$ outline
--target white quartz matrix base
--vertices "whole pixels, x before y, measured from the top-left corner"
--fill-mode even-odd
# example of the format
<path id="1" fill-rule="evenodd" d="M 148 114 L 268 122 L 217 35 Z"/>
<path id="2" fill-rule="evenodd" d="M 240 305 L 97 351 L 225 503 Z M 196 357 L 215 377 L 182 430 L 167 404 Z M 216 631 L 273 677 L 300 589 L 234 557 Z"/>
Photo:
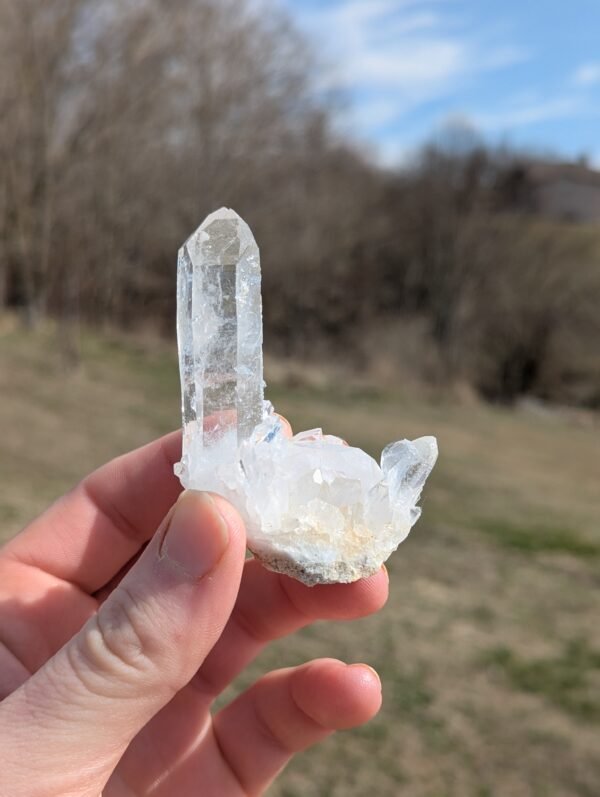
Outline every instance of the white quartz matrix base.
<path id="1" fill-rule="evenodd" d="M 237 449 L 232 435 L 225 434 L 220 445 L 212 445 L 212 464 L 201 463 L 198 468 L 184 458 L 176 470 L 185 488 L 209 490 L 224 496 L 237 508 L 246 523 L 249 548 L 270 570 L 289 575 L 309 585 L 353 581 L 374 574 L 408 534 L 421 513 L 417 504 L 422 487 L 437 458 L 437 445 L 434 437 L 394 443 L 384 449 L 380 465 L 361 449 L 348 446 L 339 438 L 322 434 L 319 429 L 301 433 L 290 439 L 285 436 L 283 425 L 265 402 L 265 420 L 256 430 L 254 436 Z"/>

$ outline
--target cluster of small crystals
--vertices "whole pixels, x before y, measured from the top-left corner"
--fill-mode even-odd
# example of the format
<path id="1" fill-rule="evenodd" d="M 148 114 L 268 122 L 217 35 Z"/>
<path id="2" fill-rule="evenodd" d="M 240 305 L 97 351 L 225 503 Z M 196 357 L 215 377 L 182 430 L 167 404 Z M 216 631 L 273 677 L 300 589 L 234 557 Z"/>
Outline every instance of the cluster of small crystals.
<path id="1" fill-rule="evenodd" d="M 175 468 L 185 488 L 215 491 L 230 500 L 241 513 L 247 525 L 249 548 L 267 567 L 300 579 L 307 584 L 349 582 L 374 573 L 404 539 L 419 516 L 418 499 L 438 455 L 435 437 L 392 443 L 383 450 L 380 464 L 359 448 L 350 447 L 337 437 L 322 434 L 319 428 L 288 438 L 271 405 L 265 401 L 262 362 L 262 320 L 259 252 L 249 228 L 234 211 L 222 209 L 210 215 L 180 250 L 178 270 L 178 340 L 180 356 L 184 434 L 182 460 Z"/>

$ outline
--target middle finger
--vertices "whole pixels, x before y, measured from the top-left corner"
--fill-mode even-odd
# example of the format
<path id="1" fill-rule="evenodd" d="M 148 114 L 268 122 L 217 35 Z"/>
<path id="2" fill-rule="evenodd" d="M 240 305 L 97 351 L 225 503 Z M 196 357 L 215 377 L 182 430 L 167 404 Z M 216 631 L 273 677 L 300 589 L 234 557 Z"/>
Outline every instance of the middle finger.
<path id="1" fill-rule="evenodd" d="M 259 654 L 266 644 L 289 634 L 317 620 L 349 620 L 367 616 L 382 608 L 388 597 L 388 572 L 383 568 L 373 576 L 348 584 L 320 585 L 309 587 L 289 577 L 268 571 L 255 558 L 246 562 L 236 603 L 225 629 L 189 686 L 204 693 L 209 703 Z"/>

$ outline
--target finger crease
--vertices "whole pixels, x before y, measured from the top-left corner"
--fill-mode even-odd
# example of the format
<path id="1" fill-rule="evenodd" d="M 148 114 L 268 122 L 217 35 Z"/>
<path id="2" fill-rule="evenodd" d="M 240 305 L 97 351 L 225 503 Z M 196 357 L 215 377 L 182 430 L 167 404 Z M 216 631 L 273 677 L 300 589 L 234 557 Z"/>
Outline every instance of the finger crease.
<path id="1" fill-rule="evenodd" d="M 327 727 L 315 719 L 302 708 L 295 697 L 291 688 L 290 689 L 290 698 L 294 706 L 302 717 L 304 721 L 313 726 L 313 729 L 321 733 L 332 733 L 332 728 Z"/>
<path id="2" fill-rule="evenodd" d="M 279 587 L 284 598 L 293 611 L 297 614 L 300 619 L 302 625 L 307 625 L 313 622 L 314 618 L 309 616 L 307 612 L 303 610 L 292 596 L 287 585 L 287 577 L 279 575 L 278 580 Z"/>
<path id="3" fill-rule="evenodd" d="M 173 474 L 173 469 L 175 464 L 180 458 L 180 453 L 174 458 L 170 457 L 168 451 L 168 446 L 163 437 L 159 450 L 164 462 L 165 462 L 169 471 Z"/>
<path id="4" fill-rule="evenodd" d="M 272 747 L 288 756 L 295 754 L 298 750 L 285 743 L 285 741 L 269 723 L 260 709 L 259 705 L 255 699 L 253 704 L 254 712 L 259 730 L 265 739 Z M 294 697 L 290 688 L 289 695 L 294 709 L 298 712 L 300 720 L 308 725 L 311 731 L 315 731 L 319 733 L 329 733 L 330 729 L 324 727 L 310 716 L 298 703 Z"/>
<path id="5" fill-rule="evenodd" d="M 114 505 L 109 505 L 99 500 L 94 494 L 94 492 L 85 479 L 81 484 L 81 488 L 84 494 L 92 503 L 98 512 L 115 527 L 128 539 L 134 542 L 138 545 L 145 540 L 143 533 L 138 526 L 133 523 Z"/>
<path id="6" fill-rule="evenodd" d="M 240 797 L 252 797 L 244 785 L 242 777 L 241 777 L 226 751 L 225 747 L 221 742 L 217 725 L 213 722 L 213 736 L 217 750 L 224 764 L 227 768 L 240 791 Z"/>
<path id="7" fill-rule="evenodd" d="M 250 641 L 261 646 L 272 640 L 273 636 L 268 630 L 262 631 L 253 628 L 252 624 L 247 615 L 237 605 L 229 619 L 234 622 L 236 626 L 244 635 L 248 637 Z"/>
<path id="8" fill-rule="evenodd" d="M 21 659 L 11 648 L 6 642 L 0 639 L 0 652 L 4 652 L 7 658 L 11 660 L 21 668 L 26 678 L 31 677 L 32 673 L 30 669 L 25 665 Z M 0 701 L 6 695 L 0 694 Z M 8 668 L 4 667 L 5 671 Z"/>

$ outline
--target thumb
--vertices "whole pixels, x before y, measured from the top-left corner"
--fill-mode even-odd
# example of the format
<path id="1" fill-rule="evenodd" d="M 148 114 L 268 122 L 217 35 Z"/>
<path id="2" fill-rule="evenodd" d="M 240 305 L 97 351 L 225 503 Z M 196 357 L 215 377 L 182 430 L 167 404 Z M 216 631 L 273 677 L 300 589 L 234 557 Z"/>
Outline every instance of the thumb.
<path id="1" fill-rule="evenodd" d="M 245 537 L 241 519 L 223 498 L 190 491 L 183 493 L 134 567 L 76 636 L 0 706 L 0 748 L 3 752 L 3 766 L 0 772 L 0 794 L 33 794 L 34 770 L 38 770 L 45 788 L 39 794 L 64 793 L 65 786 L 77 789 L 82 773 L 107 777 L 136 733 L 190 680 L 222 632 L 232 610 L 239 586 L 245 555 Z M 21 766 L 25 791 L 16 791 Z M 53 776 L 60 788 L 53 791 Z"/>

